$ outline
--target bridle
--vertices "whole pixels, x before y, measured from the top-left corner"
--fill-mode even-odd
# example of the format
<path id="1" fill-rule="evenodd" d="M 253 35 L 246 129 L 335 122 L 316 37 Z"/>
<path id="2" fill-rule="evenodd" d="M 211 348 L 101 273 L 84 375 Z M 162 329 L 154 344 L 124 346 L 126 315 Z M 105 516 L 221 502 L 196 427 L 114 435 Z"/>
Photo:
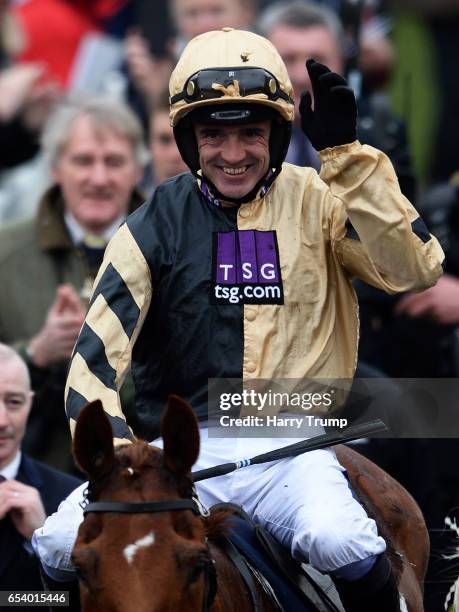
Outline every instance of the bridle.
<path id="1" fill-rule="evenodd" d="M 87 503 L 83 509 L 83 514 L 94 513 L 106 513 L 104 512 L 135 514 L 138 513 L 151 513 L 178 510 L 190 510 L 195 514 L 202 517 L 208 516 L 208 512 L 202 505 L 197 497 L 195 491 L 193 491 L 194 495 L 191 499 L 182 499 L 161 501 L 141 502 L 117 502 L 113 501 L 91 502 Z M 205 587 L 205 594 L 203 603 L 202 612 L 208 612 L 210 609 L 215 599 L 217 591 L 217 578 L 214 559 L 210 558 L 204 569 Z"/>
<path id="2" fill-rule="evenodd" d="M 116 513 L 151 513 L 174 510 L 191 510 L 197 515 L 202 515 L 199 505 L 194 499 L 179 499 L 177 500 L 150 502 L 117 502 L 113 501 L 99 502 L 91 502 L 86 505 L 83 511 L 84 515 L 91 513 L 111 512 Z"/>

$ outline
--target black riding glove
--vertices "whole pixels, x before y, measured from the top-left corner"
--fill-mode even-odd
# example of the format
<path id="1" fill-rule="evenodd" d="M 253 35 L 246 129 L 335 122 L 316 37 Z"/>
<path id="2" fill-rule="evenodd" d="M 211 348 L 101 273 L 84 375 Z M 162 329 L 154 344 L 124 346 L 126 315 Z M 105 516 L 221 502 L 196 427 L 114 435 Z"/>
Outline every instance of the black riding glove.
<path id="1" fill-rule="evenodd" d="M 307 91 L 302 93 L 299 109 L 301 117 L 301 126 L 304 133 L 308 137 L 315 149 L 319 151 L 326 148 L 350 143 L 356 140 L 357 107 L 354 94 L 344 78 L 337 74 L 332 72 L 325 66 L 312 59 L 307 59 L 306 64 L 311 83 L 314 99 L 314 110 L 312 110 L 312 101 L 311 94 Z"/>

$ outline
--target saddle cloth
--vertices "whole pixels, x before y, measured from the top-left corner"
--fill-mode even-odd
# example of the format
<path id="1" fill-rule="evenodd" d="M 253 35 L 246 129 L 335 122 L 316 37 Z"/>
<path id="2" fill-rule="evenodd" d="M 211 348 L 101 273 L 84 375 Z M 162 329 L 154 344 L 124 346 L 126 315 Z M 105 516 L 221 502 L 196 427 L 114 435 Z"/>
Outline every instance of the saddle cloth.
<path id="1" fill-rule="evenodd" d="M 301 564 L 292 559 L 288 551 L 278 543 L 265 529 L 253 522 L 251 518 L 239 507 L 230 503 L 222 503 L 212 507 L 211 511 L 217 510 L 229 510 L 233 513 L 229 520 L 230 529 L 227 538 L 247 562 L 249 569 L 255 568 L 256 572 L 260 573 L 269 584 L 274 593 L 280 608 L 287 612 L 338 612 L 342 609 L 333 602 L 326 590 L 307 572 L 302 568 Z"/>

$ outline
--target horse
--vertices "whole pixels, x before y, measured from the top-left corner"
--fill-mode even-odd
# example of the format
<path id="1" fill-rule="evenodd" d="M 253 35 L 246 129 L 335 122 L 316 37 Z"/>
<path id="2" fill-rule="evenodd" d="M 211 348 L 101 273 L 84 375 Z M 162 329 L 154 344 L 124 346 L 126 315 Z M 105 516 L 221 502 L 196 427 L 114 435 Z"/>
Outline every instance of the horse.
<path id="1" fill-rule="evenodd" d="M 254 610 L 253 596 L 240 573 L 228 556 L 222 543 L 231 519 L 223 511 L 202 517 L 191 477 L 191 469 L 199 454 L 199 427 L 191 407 L 182 399 L 170 395 L 161 423 L 163 451 L 140 440 L 114 448 L 111 428 L 100 401 L 88 403 L 78 417 L 74 438 L 74 455 L 77 463 L 88 477 L 88 505 L 73 549 L 72 558 L 79 578 L 81 604 L 83 612 L 135 610 L 139 612 L 176 611 L 248 612 Z M 368 460 L 346 447 L 337 447 L 338 457 L 348 471 L 351 483 L 370 516 L 374 517 L 388 545 L 400 591 L 405 598 L 409 612 L 422 612 L 422 586 L 429 555 L 429 540 L 422 514 L 411 496 L 393 479 Z M 272 601 L 257 583 L 258 611 L 274 610 Z"/>

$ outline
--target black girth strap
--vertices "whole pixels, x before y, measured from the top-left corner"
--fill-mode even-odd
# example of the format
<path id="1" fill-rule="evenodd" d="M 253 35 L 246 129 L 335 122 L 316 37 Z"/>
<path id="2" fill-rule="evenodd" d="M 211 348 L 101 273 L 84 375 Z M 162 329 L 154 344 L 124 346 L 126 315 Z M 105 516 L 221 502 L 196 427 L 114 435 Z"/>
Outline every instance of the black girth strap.
<path id="1" fill-rule="evenodd" d="M 251 598 L 254 612 L 259 612 L 262 610 L 260 597 L 252 574 L 244 558 L 233 544 L 228 539 L 224 539 L 221 543 L 221 547 L 231 560 L 234 565 L 240 573 L 249 591 Z"/>
<path id="2" fill-rule="evenodd" d="M 209 612 L 209 611 L 213 604 L 218 590 L 216 569 L 215 566 L 215 560 L 211 559 L 208 563 L 205 569 L 205 588 L 206 590 L 203 605 L 203 612 Z"/>

